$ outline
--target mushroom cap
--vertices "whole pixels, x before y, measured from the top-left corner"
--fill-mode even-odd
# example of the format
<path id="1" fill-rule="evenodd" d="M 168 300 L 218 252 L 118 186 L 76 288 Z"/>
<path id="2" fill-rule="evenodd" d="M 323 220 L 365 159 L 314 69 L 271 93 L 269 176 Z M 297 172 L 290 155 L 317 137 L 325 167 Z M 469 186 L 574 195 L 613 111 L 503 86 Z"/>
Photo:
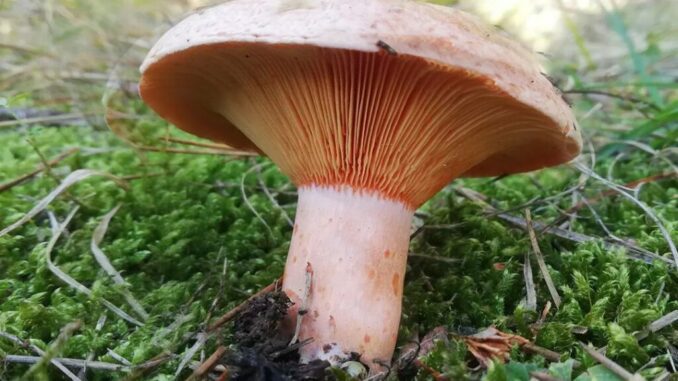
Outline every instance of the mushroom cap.
<path id="1" fill-rule="evenodd" d="M 372 177 L 356 187 L 377 190 L 417 206 L 456 176 L 493 176 L 533 170 L 569 161 L 581 151 L 581 139 L 572 110 L 542 71 L 535 55 L 500 31 L 459 10 L 410 0 L 257 0 L 256 5 L 248 0 L 234 0 L 195 12 L 171 29 L 156 43 L 141 66 L 142 77 L 140 87 L 142 98 L 161 116 L 185 131 L 241 149 L 265 153 L 298 184 L 351 183 L 355 180 L 331 161 L 345 162 Z M 412 162 L 406 151 L 429 155 L 416 144 L 431 146 L 437 151 L 411 173 L 443 161 L 443 166 L 430 172 L 435 184 L 417 196 L 401 190 L 381 190 L 384 176 L 395 173 L 364 170 L 365 162 L 374 155 L 355 157 L 357 147 L 350 137 L 376 135 L 360 140 L 374 154 L 376 139 L 391 147 L 380 162 Z M 305 176 L 309 169 L 288 156 L 291 149 L 319 150 L 324 147 L 331 153 L 324 153 L 325 167 L 342 174 L 335 182 L 320 172 Z M 317 125 L 324 125 L 324 138 L 314 141 Z M 385 128 L 365 120 L 374 112 Z M 421 118 L 419 123 L 404 123 L 408 114 Z M 396 109 L 377 104 L 379 99 L 389 99 Z M 427 95 L 428 87 L 435 96 L 448 102 L 446 106 Z M 291 146 L 294 140 L 310 139 L 306 145 Z M 304 80 L 311 88 L 307 98 L 303 85 Z M 329 113 L 335 120 L 319 120 Z M 397 97 L 409 98 L 404 106 Z M 394 122 L 393 113 L 403 117 Z M 393 133 L 394 128 L 408 131 Z M 366 118 L 354 117 L 361 112 Z M 314 144 L 321 147 L 302 148 Z"/>

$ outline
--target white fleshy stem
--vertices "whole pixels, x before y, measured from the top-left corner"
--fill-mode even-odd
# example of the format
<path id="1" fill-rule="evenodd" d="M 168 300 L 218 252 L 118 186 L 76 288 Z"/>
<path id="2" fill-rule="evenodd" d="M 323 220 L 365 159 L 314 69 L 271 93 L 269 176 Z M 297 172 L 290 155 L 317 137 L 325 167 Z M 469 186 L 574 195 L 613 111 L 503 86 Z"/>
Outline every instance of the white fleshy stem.
<path id="1" fill-rule="evenodd" d="M 296 305 L 291 308 L 290 324 L 293 329 L 297 311 L 304 295 L 307 263 L 313 268 L 313 281 L 306 303 L 307 308 L 299 334 L 299 340 L 314 339 L 301 349 L 302 361 L 325 359 L 335 362 L 353 352 L 360 353 L 362 361 L 368 364 L 373 372 L 380 370 L 383 364 L 389 364 L 395 347 L 400 319 L 403 287 L 409 240 L 410 226 L 413 213 L 404 203 L 384 199 L 374 194 L 356 192 L 349 188 L 303 187 L 299 189 L 299 201 L 292 240 L 284 274 L 283 289 Z"/>

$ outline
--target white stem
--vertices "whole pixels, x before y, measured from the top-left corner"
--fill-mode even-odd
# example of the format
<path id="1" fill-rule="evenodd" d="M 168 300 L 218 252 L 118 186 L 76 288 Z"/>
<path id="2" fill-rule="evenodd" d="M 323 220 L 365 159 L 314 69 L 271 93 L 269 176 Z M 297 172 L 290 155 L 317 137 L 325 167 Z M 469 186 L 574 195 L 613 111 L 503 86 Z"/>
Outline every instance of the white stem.
<path id="1" fill-rule="evenodd" d="M 369 364 L 373 371 L 379 368 L 379 363 L 389 364 L 396 342 L 400 319 L 402 295 L 409 240 L 410 226 L 413 213 L 404 203 L 384 199 L 375 194 L 361 193 L 348 188 L 302 187 L 299 191 L 299 202 L 290 249 L 284 274 L 284 290 L 295 304 L 289 317 L 295 322 L 297 309 L 303 304 L 307 262 L 313 268 L 313 280 L 301 329 L 299 340 L 313 338 L 312 342 L 301 348 L 302 360 L 324 359 L 335 360 L 352 352 L 361 353 L 361 360 Z"/>

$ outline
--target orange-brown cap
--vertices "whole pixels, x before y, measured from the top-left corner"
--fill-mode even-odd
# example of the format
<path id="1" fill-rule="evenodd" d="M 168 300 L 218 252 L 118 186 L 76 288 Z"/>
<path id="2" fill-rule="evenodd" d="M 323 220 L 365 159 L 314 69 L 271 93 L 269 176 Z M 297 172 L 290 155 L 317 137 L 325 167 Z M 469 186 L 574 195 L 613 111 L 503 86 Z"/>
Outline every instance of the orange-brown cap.
<path id="1" fill-rule="evenodd" d="M 581 151 L 581 139 L 572 111 L 542 72 L 533 54 L 502 33 L 459 10 L 412 1 L 396 0 L 234 0 L 194 13 L 166 33 L 153 48 L 142 65 L 141 96 L 158 114 L 186 131 L 242 149 L 262 152 L 271 158 L 298 185 L 340 185 L 379 193 L 417 207 L 450 181 L 458 176 L 489 176 L 533 170 L 569 161 Z"/>

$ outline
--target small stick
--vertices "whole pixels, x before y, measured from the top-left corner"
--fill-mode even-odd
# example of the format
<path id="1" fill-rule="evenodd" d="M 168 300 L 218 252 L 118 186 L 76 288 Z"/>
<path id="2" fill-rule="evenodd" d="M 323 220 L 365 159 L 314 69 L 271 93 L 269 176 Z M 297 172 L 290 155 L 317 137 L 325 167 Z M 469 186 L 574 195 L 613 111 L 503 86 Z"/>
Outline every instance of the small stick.
<path id="1" fill-rule="evenodd" d="M 527 352 L 539 355 L 543 357 L 551 362 L 560 362 L 563 356 L 559 353 L 537 345 L 532 343 L 526 343 L 520 347 Z M 574 365 L 575 368 L 581 366 L 581 363 L 575 360 Z"/>
<path id="2" fill-rule="evenodd" d="M 654 333 L 678 321 L 678 310 L 674 310 L 654 321 L 645 329 L 638 332 L 634 335 L 637 340 L 641 340 L 647 337 L 650 333 Z"/>
<path id="3" fill-rule="evenodd" d="M 641 381 L 645 379 L 637 374 L 633 374 L 628 371 L 610 359 L 605 356 L 594 349 L 580 342 L 579 344 L 585 352 L 612 372 L 624 380 L 629 381 Z"/>
<path id="4" fill-rule="evenodd" d="M 46 169 L 55 165 L 72 155 L 79 151 L 79 148 L 76 147 L 68 150 L 60 154 L 47 162 L 48 167 L 42 164 L 29 173 L 20 176 L 12 180 L 10 180 L 4 183 L 0 184 L 0 192 L 5 191 L 24 182 L 40 173 Z"/>
<path id="5" fill-rule="evenodd" d="M 223 144 L 205 142 L 195 141 L 177 138 L 171 137 L 165 137 L 164 140 L 174 143 L 186 145 L 196 146 L 198 147 L 209 148 L 217 150 L 224 150 L 228 151 L 230 150 L 234 150 L 234 148 L 230 146 Z"/>
<path id="6" fill-rule="evenodd" d="M 308 312 L 308 308 L 309 296 L 312 283 L 313 271 L 311 264 L 307 262 L 306 271 L 305 285 L 304 292 L 302 298 L 302 304 L 300 308 L 297 313 L 296 325 L 294 335 L 289 344 L 289 346 L 293 345 L 298 339 L 304 315 Z"/>
<path id="7" fill-rule="evenodd" d="M 35 353 L 40 356 L 36 362 L 42 360 L 45 354 L 45 352 L 34 344 L 30 343 L 29 341 L 25 341 L 11 334 L 0 331 L 0 337 L 7 339 L 24 348 L 29 348 Z M 79 381 L 80 379 L 61 363 L 58 359 L 52 358 L 50 362 L 61 371 L 70 379 L 74 381 Z"/>
<path id="8" fill-rule="evenodd" d="M 210 371 L 216 364 L 219 359 L 221 359 L 226 351 L 226 348 L 223 346 L 219 346 L 212 355 L 209 356 L 208 359 L 203 362 L 193 373 L 186 381 L 196 380 L 202 377 Z"/>
<path id="9" fill-rule="evenodd" d="M 275 291 L 278 287 L 279 283 L 282 281 L 282 277 L 277 279 L 272 283 L 267 286 L 251 296 L 243 302 L 226 313 L 219 318 L 218 320 L 208 327 L 207 332 L 211 332 L 219 328 L 230 321 L 244 309 L 250 301 L 262 295 Z"/>
<path id="10" fill-rule="evenodd" d="M 144 151 L 167 153 L 188 154 L 196 154 L 228 156 L 249 157 L 254 157 L 259 156 L 258 154 L 249 152 L 232 150 L 233 151 L 219 150 L 214 149 L 198 150 L 194 150 L 178 149 L 166 147 L 158 147 L 148 146 L 134 145 L 134 148 Z"/>
<path id="11" fill-rule="evenodd" d="M 67 121 L 70 123 L 82 122 L 87 114 L 77 113 L 70 114 L 65 114 L 49 116 L 29 118 L 24 119 L 4 121 L 0 121 L 0 128 L 14 127 L 20 125 L 25 125 L 42 123 L 63 122 Z"/>
<path id="12" fill-rule="evenodd" d="M 73 334 L 75 331 L 79 330 L 82 324 L 79 320 L 74 322 L 69 323 L 64 326 L 55 340 L 42 355 L 41 359 L 32 365 L 22 377 L 22 379 L 30 380 L 36 371 L 50 363 L 52 363 L 52 361 L 56 355 L 63 347 Z M 79 379 L 77 376 L 71 377 L 72 373 L 70 374 L 71 379 Z"/>
<path id="13" fill-rule="evenodd" d="M 65 366 L 84 369 L 85 368 L 99 370 L 130 372 L 130 367 L 125 365 L 96 361 L 66 358 L 53 358 L 52 361 L 57 361 Z M 11 363 L 34 364 L 40 361 L 43 357 L 23 355 L 6 355 L 0 358 L 0 361 Z"/>
<path id="14" fill-rule="evenodd" d="M 527 210 L 526 208 L 525 213 L 527 224 L 527 228 L 530 240 L 532 245 L 533 251 L 537 259 L 537 261 L 552 298 L 557 309 L 559 308 L 561 303 L 561 299 L 559 295 L 551 277 L 549 273 L 539 246 L 532 224 L 531 214 L 528 208 Z"/>

